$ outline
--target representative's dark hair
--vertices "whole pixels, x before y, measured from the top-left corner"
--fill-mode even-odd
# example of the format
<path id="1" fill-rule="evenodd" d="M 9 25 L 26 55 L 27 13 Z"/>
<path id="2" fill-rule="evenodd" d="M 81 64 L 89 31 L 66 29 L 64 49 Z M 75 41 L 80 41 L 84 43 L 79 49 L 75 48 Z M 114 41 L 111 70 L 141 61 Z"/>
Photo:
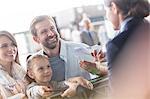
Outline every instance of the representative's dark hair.
<path id="1" fill-rule="evenodd" d="M 140 17 L 147 17 L 149 15 L 150 11 L 150 5 L 148 1 L 149 0 L 104 0 L 104 2 L 107 7 L 111 7 L 111 3 L 114 2 L 117 6 L 121 12 L 122 14 L 123 15 L 129 17 L 127 16 Z"/>

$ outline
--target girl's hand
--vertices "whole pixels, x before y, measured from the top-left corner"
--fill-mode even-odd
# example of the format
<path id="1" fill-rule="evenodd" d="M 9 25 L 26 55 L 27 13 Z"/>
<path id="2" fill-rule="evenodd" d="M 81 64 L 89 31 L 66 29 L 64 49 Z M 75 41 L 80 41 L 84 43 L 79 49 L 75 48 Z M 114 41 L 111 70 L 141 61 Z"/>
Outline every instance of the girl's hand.
<path id="1" fill-rule="evenodd" d="M 61 96 L 64 97 L 71 97 L 76 95 L 76 90 L 79 85 L 79 83 L 76 83 L 67 81 L 64 83 L 70 87 L 62 93 Z"/>

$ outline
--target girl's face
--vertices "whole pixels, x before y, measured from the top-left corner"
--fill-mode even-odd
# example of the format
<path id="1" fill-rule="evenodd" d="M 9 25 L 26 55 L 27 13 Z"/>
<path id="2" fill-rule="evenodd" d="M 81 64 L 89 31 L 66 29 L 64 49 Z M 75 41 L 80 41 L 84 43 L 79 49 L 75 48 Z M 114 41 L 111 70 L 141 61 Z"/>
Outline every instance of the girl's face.
<path id="1" fill-rule="evenodd" d="M 37 83 L 41 84 L 46 83 L 50 81 L 52 76 L 52 72 L 51 67 L 48 60 L 43 58 L 42 59 L 38 59 L 34 60 L 34 61 L 31 72 L 32 72 L 32 79 L 34 79 Z"/>
<path id="2" fill-rule="evenodd" d="M 5 62 L 3 63 L 8 62 L 13 62 L 15 60 L 17 53 L 17 47 L 15 45 L 8 37 L 4 36 L 0 36 L 0 62 Z"/>

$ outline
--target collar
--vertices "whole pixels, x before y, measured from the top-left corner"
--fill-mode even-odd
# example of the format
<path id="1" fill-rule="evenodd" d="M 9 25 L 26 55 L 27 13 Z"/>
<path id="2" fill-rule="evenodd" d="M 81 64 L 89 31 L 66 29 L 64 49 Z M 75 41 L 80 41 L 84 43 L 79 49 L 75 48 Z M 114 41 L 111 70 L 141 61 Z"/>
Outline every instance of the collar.
<path id="1" fill-rule="evenodd" d="M 60 43 L 60 54 L 59 52 L 60 58 L 61 58 L 65 61 L 67 61 L 67 57 L 66 59 L 67 55 L 67 50 L 66 52 L 67 48 L 67 44 L 66 41 L 65 41 L 61 39 L 59 39 Z M 45 50 L 42 50 L 42 54 L 44 55 L 48 55 L 43 51 Z"/>
<path id="2" fill-rule="evenodd" d="M 61 42 L 60 47 L 61 45 L 60 50 L 60 57 L 65 61 L 67 61 L 67 57 L 66 59 L 67 55 L 67 42 L 61 39 L 60 40 L 60 44 Z"/>
<path id="3" fill-rule="evenodd" d="M 85 29 L 81 30 L 87 33 L 91 31 L 84 28 Z"/>
<path id="4" fill-rule="evenodd" d="M 128 22 L 132 19 L 134 18 L 132 17 L 128 17 L 130 18 L 127 18 L 121 23 L 119 33 L 123 32 L 126 28 Z"/>

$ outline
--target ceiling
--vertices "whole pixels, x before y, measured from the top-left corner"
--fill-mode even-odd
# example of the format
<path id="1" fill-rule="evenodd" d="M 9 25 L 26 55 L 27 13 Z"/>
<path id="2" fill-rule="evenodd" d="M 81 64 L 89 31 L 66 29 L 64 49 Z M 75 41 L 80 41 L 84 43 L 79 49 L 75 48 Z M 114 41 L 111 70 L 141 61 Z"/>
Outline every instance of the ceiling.
<path id="1" fill-rule="evenodd" d="M 53 15 L 53 14 L 62 10 L 63 10 L 74 7 L 86 5 L 92 5 L 97 4 L 102 2 L 102 0 L 1 0 L 0 3 L 0 13 L 1 11 L 0 18 L 0 30 L 6 30 L 12 33 L 15 33 L 25 31 L 29 29 L 29 26 L 31 21 L 35 16 L 44 14 Z"/>

